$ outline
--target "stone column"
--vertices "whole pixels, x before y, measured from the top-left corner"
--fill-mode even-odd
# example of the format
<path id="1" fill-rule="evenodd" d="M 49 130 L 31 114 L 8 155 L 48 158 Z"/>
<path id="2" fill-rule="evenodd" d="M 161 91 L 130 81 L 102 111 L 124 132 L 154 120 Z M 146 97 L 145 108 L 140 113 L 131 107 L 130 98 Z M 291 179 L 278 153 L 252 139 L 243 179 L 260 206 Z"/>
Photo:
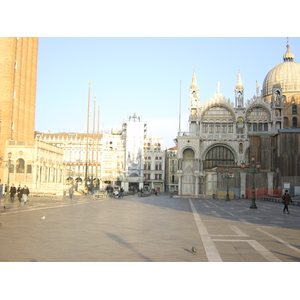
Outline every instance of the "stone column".
<path id="1" fill-rule="evenodd" d="M 195 175 L 194 173 L 195 179 L 195 190 L 194 188 L 195 192 L 195 196 L 198 197 L 199 197 L 199 178 L 200 174 L 199 176 L 198 171 Z"/>
<path id="2" fill-rule="evenodd" d="M 123 182 L 123 187 L 124 191 L 128 191 L 128 186 L 129 186 L 128 182 Z"/>
<path id="3" fill-rule="evenodd" d="M 267 173 L 268 185 L 268 195 L 272 195 L 274 194 L 273 191 L 273 175 L 274 173 L 273 172 L 269 172 Z"/>
<path id="4" fill-rule="evenodd" d="M 240 190 L 240 196 L 242 197 L 243 194 L 245 198 L 246 196 L 246 172 L 240 172 L 240 185 L 241 183 Z"/>
<path id="5" fill-rule="evenodd" d="M 178 174 L 178 195 L 182 195 L 182 174 Z"/>

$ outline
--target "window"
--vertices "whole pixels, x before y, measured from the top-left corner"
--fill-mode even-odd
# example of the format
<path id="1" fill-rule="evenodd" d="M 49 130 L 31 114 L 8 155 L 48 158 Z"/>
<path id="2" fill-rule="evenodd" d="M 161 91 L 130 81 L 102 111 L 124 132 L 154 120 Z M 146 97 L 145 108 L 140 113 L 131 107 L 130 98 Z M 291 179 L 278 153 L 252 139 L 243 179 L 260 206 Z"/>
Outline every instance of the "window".
<path id="1" fill-rule="evenodd" d="M 27 173 L 32 173 L 32 165 L 27 165 Z"/>
<path id="2" fill-rule="evenodd" d="M 295 117 L 293 117 L 292 121 L 293 127 L 297 127 L 297 118 Z"/>
<path id="3" fill-rule="evenodd" d="M 19 173 L 24 173 L 25 171 L 25 161 L 21 158 L 19 158 L 16 163 L 16 172 Z"/>
<path id="4" fill-rule="evenodd" d="M 262 123 L 259 123 L 258 126 L 258 131 L 262 131 Z"/>
<path id="5" fill-rule="evenodd" d="M 222 132 L 225 133 L 226 133 L 227 129 L 227 124 L 222 124 Z"/>
<path id="6" fill-rule="evenodd" d="M 297 105 L 293 105 L 292 108 L 292 113 L 293 115 L 297 115 Z"/>
<path id="7" fill-rule="evenodd" d="M 14 173 L 14 164 L 10 163 L 9 168 L 9 173 Z"/>

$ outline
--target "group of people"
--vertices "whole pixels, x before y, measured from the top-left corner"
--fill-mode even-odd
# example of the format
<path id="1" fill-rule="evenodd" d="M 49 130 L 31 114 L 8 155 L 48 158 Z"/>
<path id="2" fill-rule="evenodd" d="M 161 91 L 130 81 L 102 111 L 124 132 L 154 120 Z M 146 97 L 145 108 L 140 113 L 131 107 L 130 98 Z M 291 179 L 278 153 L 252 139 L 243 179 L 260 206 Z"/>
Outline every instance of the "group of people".
<path id="1" fill-rule="evenodd" d="M 23 199 L 25 205 L 27 202 L 28 196 L 30 192 L 28 187 L 25 184 L 23 188 L 20 184 L 17 189 L 14 185 L 15 184 L 12 184 L 9 191 L 10 197 L 11 202 L 13 203 L 15 198 L 16 193 L 17 195 L 17 197 L 20 203 L 21 203 L 22 199 Z"/>

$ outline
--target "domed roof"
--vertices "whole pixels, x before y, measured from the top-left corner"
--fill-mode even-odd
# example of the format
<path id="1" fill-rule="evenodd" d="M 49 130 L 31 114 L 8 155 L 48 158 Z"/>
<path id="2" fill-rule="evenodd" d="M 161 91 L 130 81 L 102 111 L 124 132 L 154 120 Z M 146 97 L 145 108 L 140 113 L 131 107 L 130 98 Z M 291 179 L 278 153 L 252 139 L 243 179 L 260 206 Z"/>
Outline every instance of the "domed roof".
<path id="1" fill-rule="evenodd" d="M 272 89 L 274 84 L 280 84 L 282 89 L 282 93 L 293 92 L 300 92 L 300 63 L 294 61 L 294 54 L 290 50 L 290 46 L 287 42 L 287 50 L 283 57 L 284 62 L 277 65 L 269 71 L 264 80 L 263 85 L 262 95 L 267 96 L 272 94 Z"/>

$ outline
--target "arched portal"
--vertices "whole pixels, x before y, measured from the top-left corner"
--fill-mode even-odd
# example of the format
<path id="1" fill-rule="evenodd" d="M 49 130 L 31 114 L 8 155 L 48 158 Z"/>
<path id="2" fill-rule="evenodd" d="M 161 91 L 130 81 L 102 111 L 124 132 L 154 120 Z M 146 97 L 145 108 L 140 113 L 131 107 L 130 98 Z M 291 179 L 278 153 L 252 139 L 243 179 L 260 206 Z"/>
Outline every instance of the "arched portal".
<path id="1" fill-rule="evenodd" d="M 206 155 L 204 165 L 204 169 L 210 169 L 217 166 L 222 165 L 226 165 L 228 166 L 235 165 L 235 160 L 233 152 L 231 150 L 224 146 L 215 146 L 208 151 Z"/>
<path id="2" fill-rule="evenodd" d="M 194 166 L 194 161 L 195 155 L 194 150 L 193 150 L 189 148 L 185 149 L 183 153 L 182 166 L 183 177 L 182 178 L 182 195 L 194 195 L 195 187 Z"/>

